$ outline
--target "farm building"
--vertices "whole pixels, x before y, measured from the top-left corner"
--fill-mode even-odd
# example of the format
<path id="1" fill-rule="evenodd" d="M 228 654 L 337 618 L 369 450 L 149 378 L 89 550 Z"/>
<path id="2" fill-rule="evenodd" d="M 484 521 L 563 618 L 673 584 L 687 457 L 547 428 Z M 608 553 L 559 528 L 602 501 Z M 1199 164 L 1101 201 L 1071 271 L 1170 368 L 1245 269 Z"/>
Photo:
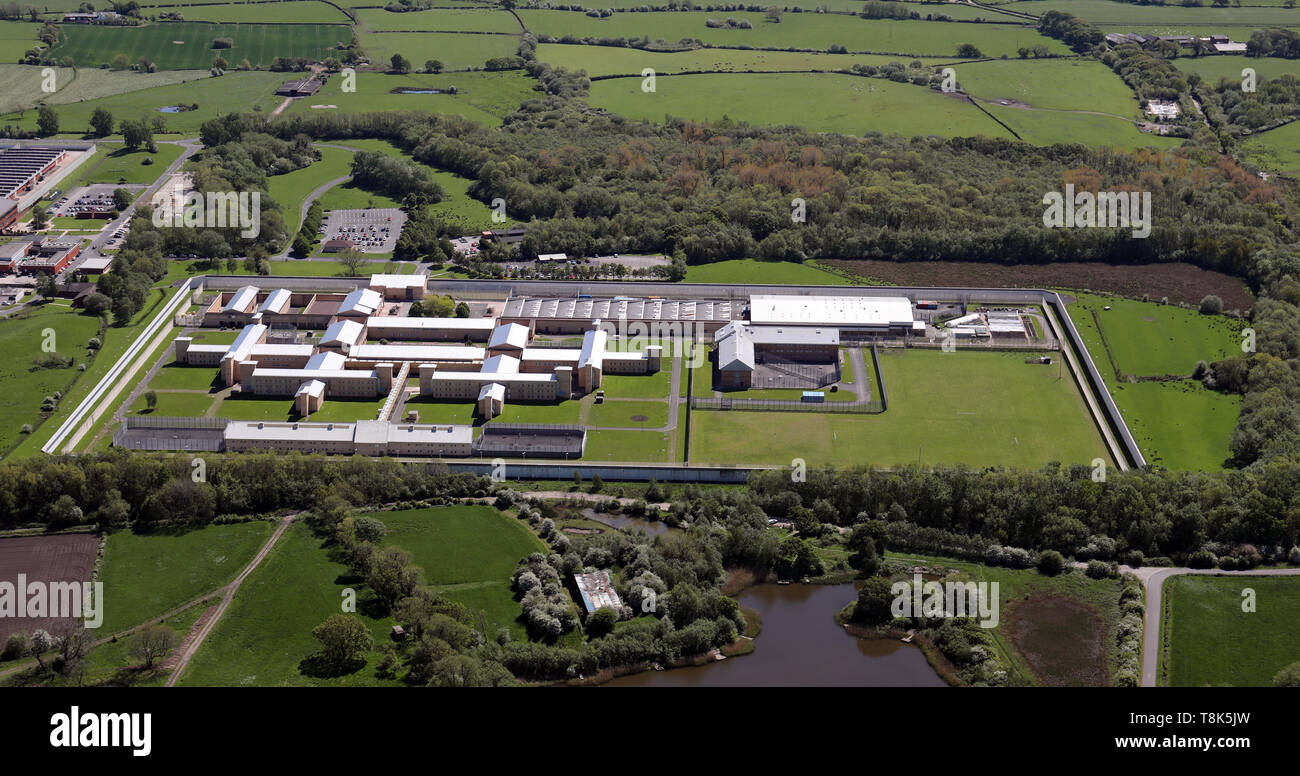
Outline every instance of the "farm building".
<path id="1" fill-rule="evenodd" d="M 275 92 L 276 96 L 299 97 L 308 97 L 313 95 L 323 86 L 322 82 L 313 75 L 283 83 Z"/>

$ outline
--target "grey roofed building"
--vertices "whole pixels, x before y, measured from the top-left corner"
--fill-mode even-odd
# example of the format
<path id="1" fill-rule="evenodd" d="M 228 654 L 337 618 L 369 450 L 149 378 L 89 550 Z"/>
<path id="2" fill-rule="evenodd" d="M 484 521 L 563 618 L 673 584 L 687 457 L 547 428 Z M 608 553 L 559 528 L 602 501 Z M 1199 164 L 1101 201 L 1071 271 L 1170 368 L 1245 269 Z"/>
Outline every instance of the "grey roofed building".
<path id="1" fill-rule="evenodd" d="M 489 350 L 500 347 L 507 347 L 523 349 L 528 344 L 529 332 L 528 327 L 515 323 L 507 323 L 496 327 L 492 332 L 488 345 Z"/>
<path id="2" fill-rule="evenodd" d="M 602 608 L 609 608 L 618 611 L 622 606 L 622 602 L 614 588 L 606 569 L 585 574 L 575 574 L 574 579 L 586 610 L 590 614 Z"/>
<path id="3" fill-rule="evenodd" d="M 250 285 L 246 285 L 238 289 L 222 310 L 222 312 L 244 312 L 248 311 L 254 302 L 259 291 L 258 287 Z"/>
<path id="4" fill-rule="evenodd" d="M 717 363 L 719 371 L 752 371 L 755 367 L 754 343 L 737 323 L 733 322 L 718 330 L 715 336 L 715 344 L 717 348 Z"/>

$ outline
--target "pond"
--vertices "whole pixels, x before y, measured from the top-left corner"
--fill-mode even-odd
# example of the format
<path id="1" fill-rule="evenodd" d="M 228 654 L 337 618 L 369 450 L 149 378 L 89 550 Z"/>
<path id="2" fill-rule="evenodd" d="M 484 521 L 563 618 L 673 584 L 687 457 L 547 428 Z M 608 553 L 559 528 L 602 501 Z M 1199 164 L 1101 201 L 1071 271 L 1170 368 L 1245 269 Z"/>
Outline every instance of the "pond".
<path id="1" fill-rule="evenodd" d="M 861 639 L 850 635 L 833 619 L 836 613 L 857 596 L 853 585 L 786 585 L 764 584 L 748 588 L 738 598 L 742 605 L 758 612 L 763 624 L 752 654 L 698 666 L 647 672 L 617 678 L 601 686 L 946 686 L 918 647 L 893 639 Z"/>

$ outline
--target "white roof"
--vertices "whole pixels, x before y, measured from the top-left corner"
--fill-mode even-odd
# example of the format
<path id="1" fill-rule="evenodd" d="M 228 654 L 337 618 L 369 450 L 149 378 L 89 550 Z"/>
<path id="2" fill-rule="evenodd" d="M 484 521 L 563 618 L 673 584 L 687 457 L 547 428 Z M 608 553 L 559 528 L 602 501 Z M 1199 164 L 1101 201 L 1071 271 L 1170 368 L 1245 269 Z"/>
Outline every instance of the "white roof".
<path id="1" fill-rule="evenodd" d="M 280 423 L 249 421 L 231 421 L 226 426 L 223 435 L 225 439 L 251 440 L 352 441 L 354 430 L 352 423 Z"/>
<path id="2" fill-rule="evenodd" d="M 467 329 L 489 331 L 496 327 L 496 320 L 492 318 L 405 317 L 391 316 L 374 316 L 367 319 L 367 327 L 403 329 L 444 329 L 463 330 Z"/>
<path id="3" fill-rule="evenodd" d="M 113 257 L 101 257 L 88 259 L 79 266 L 78 270 L 89 272 L 102 271 L 108 268 L 113 263 Z"/>
<path id="4" fill-rule="evenodd" d="M 461 361 L 465 362 L 483 360 L 486 349 L 479 347 L 448 345 L 425 345 L 393 344 L 391 345 L 359 345 L 351 348 L 349 354 L 353 359 L 368 360 L 417 361 Z"/>
<path id="5" fill-rule="evenodd" d="M 387 442 L 389 422 L 380 420 L 362 420 L 356 422 L 354 441 L 358 443 L 382 444 Z"/>
<path id="6" fill-rule="evenodd" d="M 505 345 L 523 348 L 528 342 L 529 331 L 528 327 L 515 323 L 509 323 L 496 327 L 493 331 L 488 345 L 489 349 Z"/>
<path id="7" fill-rule="evenodd" d="M 350 347 L 360 344 L 363 340 L 362 336 L 364 329 L 363 325 L 355 321 L 349 320 L 339 320 L 329 326 L 322 337 L 321 344 L 326 345 L 340 344 Z"/>
<path id="8" fill-rule="evenodd" d="M 308 361 L 305 368 L 307 370 L 315 370 L 332 371 L 343 370 L 347 358 L 341 354 L 332 352 L 321 352 L 312 356 Z"/>
<path id="9" fill-rule="evenodd" d="M 316 379 L 305 381 L 299 388 L 296 395 L 307 394 L 314 397 L 322 396 L 326 386 L 324 382 Z"/>
<path id="10" fill-rule="evenodd" d="M 555 253 L 551 254 L 538 254 L 538 261 L 562 261 L 567 260 L 567 255 L 564 253 Z"/>
<path id="11" fill-rule="evenodd" d="M 259 290 L 256 286 L 248 285 L 240 288 L 235 292 L 230 301 L 222 310 L 222 312 L 243 312 L 247 311 L 254 301 Z"/>
<path id="12" fill-rule="evenodd" d="M 301 369 L 259 368 L 254 370 L 253 375 L 254 379 L 260 376 L 298 378 L 304 381 L 314 379 L 377 379 L 377 373 L 373 370 L 323 369 Z"/>
<path id="13" fill-rule="evenodd" d="M 427 378 L 437 381 L 467 381 L 481 384 L 485 382 L 496 382 L 504 384 L 536 382 L 557 382 L 553 373 L 505 373 L 442 371 L 438 371 L 428 375 L 421 375 L 421 379 Z"/>
<path id="14" fill-rule="evenodd" d="M 719 371 L 753 371 L 755 364 L 755 358 L 753 342 L 740 322 L 733 322 L 719 329 L 713 337 L 717 348 L 717 363 Z"/>
<path id="15" fill-rule="evenodd" d="M 752 295 L 750 307 L 750 320 L 755 324 L 788 324 L 846 326 L 902 326 L 910 328 L 913 318 L 911 302 L 905 297 L 769 295 Z"/>
<path id="16" fill-rule="evenodd" d="M 498 401 L 504 401 L 505 397 L 505 386 L 496 382 L 491 382 L 483 385 L 478 397 L 479 401 L 489 398 Z"/>
<path id="17" fill-rule="evenodd" d="M 382 298 L 379 292 L 366 288 L 352 291 L 341 302 L 338 314 L 358 313 L 369 316 L 373 314 L 382 304 Z"/>
<path id="18" fill-rule="evenodd" d="M 473 428 L 468 425 L 424 425 L 388 423 L 387 442 L 419 442 L 432 443 L 471 444 L 473 440 Z"/>
<path id="19" fill-rule="evenodd" d="M 519 373 L 520 369 L 520 359 L 506 355 L 499 355 L 489 358 L 484 362 L 480 371 L 483 373 L 504 374 L 512 374 Z"/>
<path id="20" fill-rule="evenodd" d="M 236 361 L 243 361 L 247 359 L 253 347 L 258 344 L 267 330 L 267 326 L 260 324 L 250 324 L 245 326 L 228 349 L 225 358 L 230 358 Z"/>
<path id="21" fill-rule="evenodd" d="M 427 275 L 420 274 L 412 275 L 388 274 L 375 274 L 370 277 L 370 288 L 389 288 L 422 287 L 427 283 Z"/>
<path id="22" fill-rule="evenodd" d="M 577 362 L 581 357 L 582 351 L 578 349 L 554 348 L 533 348 L 524 348 L 521 355 L 521 360 L 526 361 L 534 360 L 538 361 Z"/>
<path id="23" fill-rule="evenodd" d="M 272 292 L 259 307 L 257 311 L 263 313 L 270 312 L 277 313 L 281 311 L 289 304 L 292 294 L 288 289 L 281 288 Z"/>
<path id="24" fill-rule="evenodd" d="M 578 362 L 578 367 L 591 366 L 602 369 L 608 334 L 604 329 L 592 329 L 584 333 L 583 344 Z"/>
<path id="25" fill-rule="evenodd" d="M 255 357 L 263 355 L 272 356 L 305 356 L 309 357 L 313 354 L 314 348 L 311 344 L 274 344 L 262 343 L 253 346 L 250 350 L 250 356 Z M 190 346 L 192 351 L 194 346 Z"/>

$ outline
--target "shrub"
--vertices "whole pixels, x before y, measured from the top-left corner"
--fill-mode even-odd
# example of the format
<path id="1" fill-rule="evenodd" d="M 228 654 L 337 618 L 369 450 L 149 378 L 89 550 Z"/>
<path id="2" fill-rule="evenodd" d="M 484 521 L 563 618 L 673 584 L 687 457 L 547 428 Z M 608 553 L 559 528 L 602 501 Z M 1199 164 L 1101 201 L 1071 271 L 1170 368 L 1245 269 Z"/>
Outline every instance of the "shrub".
<path id="1" fill-rule="evenodd" d="M 1110 577 L 1112 573 L 1112 568 L 1110 564 L 1098 559 L 1093 559 L 1088 561 L 1085 573 L 1089 578 L 1096 579 L 1104 579 Z"/>
<path id="2" fill-rule="evenodd" d="M 1200 550 L 1191 554 L 1188 559 L 1188 567 L 1196 569 L 1208 569 L 1214 567 L 1216 560 L 1215 555 L 1207 550 Z"/>
<path id="3" fill-rule="evenodd" d="M 1037 568 L 1040 573 L 1047 576 L 1055 576 L 1061 573 L 1065 568 L 1065 561 L 1063 556 L 1058 552 L 1054 550 L 1049 550 L 1042 553 L 1039 557 L 1037 564 Z"/>
<path id="4" fill-rule="evenodd" d="M 1202 314 L 1221 314 L 1223 311 L 1223 302 L 1221 298 L 1215 295 L 1207 295 L 1200 301 L 1199 309 Z"/>

